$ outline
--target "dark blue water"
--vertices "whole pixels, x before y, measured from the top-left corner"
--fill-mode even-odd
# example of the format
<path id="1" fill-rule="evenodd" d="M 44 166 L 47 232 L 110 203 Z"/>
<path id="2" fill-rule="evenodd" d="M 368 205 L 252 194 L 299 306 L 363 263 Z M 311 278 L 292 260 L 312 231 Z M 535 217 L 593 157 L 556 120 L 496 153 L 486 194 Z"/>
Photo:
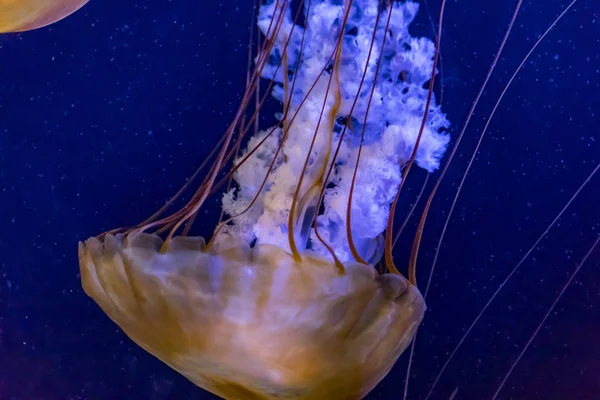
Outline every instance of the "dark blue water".
<path id="1" fill-rule="evenodd" d="M 0 369 L 0 400 L 147 400 L 212 398 L 132 343 L 82 291 L 78 274 L 77 241 L 115 227 L 134 224 L 148 216 L 182 185 L 227 128 L 244 89 L 251 1 L 210 2 L 174 1 L 129 2 L 92 0 L 84 9 L 59 24 L 33 32 L 0 36 Z M 500 106 L 461 195 L 441 251 L 428 303 L 430 309 L 418 337 L 409 399 L 423 399 L 445 359 L 487 299 L 600 160 L 600 19 L 600 7 L 595 0 L 581 0 L 536 51 Z M 458 386 L 457 399 L 488 399 L 572 271 L 600 233 L 600 176 L 596 176 L 496 299 L 443 375 L 432 399 L 447 399 Z M 600 400 L 600 255 L 597 250 L 589 259 L 506 384 L 500 399 Z M 448 1 L 442 49 L 443 106 L 453 124 L 454 138 L 489 66 L 516 2 Z M 431 211 L 419 264 L 420 284 L 425 282 L 437 238 L 455 188 L 487 116 L 506 81 L 536 39 L 567 4 L 566 0 L 533 0 L 525 4 L 507 47 Z M 405 356 L 369 399 L 401 399 L 406 361 Z M 411 237 L 407 233 L 397 248 L 397 265 L 404 267 Z M 433 36 L 424 8 L 412 32 Z M 415 174 L 401 208 L 412 201 L 424 175 Z M 213 229 L 199 219 L 199 233 L 206 235 Z M 439 1 L 431 1 L 428 8 L 437 19 Z"/>

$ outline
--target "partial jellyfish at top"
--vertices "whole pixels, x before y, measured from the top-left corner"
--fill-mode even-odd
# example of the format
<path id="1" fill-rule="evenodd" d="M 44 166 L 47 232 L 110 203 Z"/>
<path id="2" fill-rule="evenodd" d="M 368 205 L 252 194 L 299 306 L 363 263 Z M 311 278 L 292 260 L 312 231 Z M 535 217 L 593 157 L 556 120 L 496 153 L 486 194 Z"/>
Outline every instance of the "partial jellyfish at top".
<path id="1" fill-rule="evenodd" d="M 78 10 L 86 4 L 89 0 L 0 0 L 0 33 L 17 32 L 30 31 L 50 25 L 65 18 Z"/>

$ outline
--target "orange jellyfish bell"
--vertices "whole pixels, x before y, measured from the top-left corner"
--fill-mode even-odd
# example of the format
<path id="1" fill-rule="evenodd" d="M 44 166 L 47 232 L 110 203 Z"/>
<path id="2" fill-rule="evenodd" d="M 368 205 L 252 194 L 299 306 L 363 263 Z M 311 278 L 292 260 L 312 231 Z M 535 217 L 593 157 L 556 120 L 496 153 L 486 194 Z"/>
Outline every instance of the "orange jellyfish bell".
<path id="1" fill-rule="evenodd" d="M 161 252 L 162 241 L 156 235 L 144 234 L 106 235 L 103 242 L 93 237 L 79 247 L 82 282 L 85 290 L 132 340 L 201 387 L 226 399 L 359 399 L 366 395 L 387 373 L 410 342 L 424 314 L 425 304 L 417 288 L 398 275 L 386 274 L 379 276 L 371 266 L 357 263 L 346 264 L 344 273 L 339 273 L 334 263 L 319 257 L 307 256 L 298 264 L 290 254 L 275 246 L 261 245 L 250 248 L 238 242 L 206 250 L 202 238 L 174 237 L 166 252 Z"/>
<path id="2" fill-rule="evenodd" d="M 85 5 L 89 0 L 0 0 L 0 33 L 29 31 L 49 25 L 65 18 Z"/>
<path id="3" fill-rule="evenodd" d="M 411 37 L 407 29 L 419 7 L 413 2 L 390 2 L 384 10 L 378 0 L 329 1 L 311 0 L 293 14 L 288 0 L 270 0 L 261 5 L 257 23 L 265 38 L 260 49 L 237 115 L 209 158 L 213 164 L 186 206 L 163 218 L 159 218 L 172 202 L 141 224 L 122 233 L 117 229 L 79 244 L 79 258 L 83 288 L 132 340 L 199 386 L 227 399 L 309 399 L 346 400 L 363 398 L 386 375 L 413 338 L 426 309 L 411 266 L 408 280 L 397 271 L 391 257 L 393 209 L 405 175 L 413 163 L 430 171 L 438 167 L 449 139 L 443 130 L 449 125 L 429 90 L 422 87 L 435 76 L 436 46 L 427 39 Z M 186 235 L 208 197 L 228 184 L 222 198 L 222 211 L 228 218 L 218 225 L 210 241 Z M 257 100 L 255 110 L 250 103 L 259 97 L 259 78 L 270 81 L 265 97 L 271 94 L 284 105 L 278 125 L 260 132 L 257 127 L 258 111 L 264 100 Z M 379 274 L 374 267 L 384 256 L 389 273 Z M 303 27 L 296 23 L 301 12 L 305 13 Z M 218 182 L 230 160 L 232 169 Z M 176 197 L 192 185 L 191 178 Z"/>

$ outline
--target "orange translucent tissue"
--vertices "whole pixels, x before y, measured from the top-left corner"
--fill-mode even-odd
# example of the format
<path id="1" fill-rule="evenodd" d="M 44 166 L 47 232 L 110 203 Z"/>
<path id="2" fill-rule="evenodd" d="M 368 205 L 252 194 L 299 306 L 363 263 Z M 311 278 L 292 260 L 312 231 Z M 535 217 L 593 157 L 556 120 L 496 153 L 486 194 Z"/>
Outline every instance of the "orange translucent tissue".
<path id="1" fill-rule="evenodd" d="M 65 18 L 84 6 L 89 0 L 0 0 L 0 33 L 29 31 L 49 25 Z"/>
<path id="2" fill-rule="evenodd" d="M 275 246 L 261 245 L 251 248 L 238 242 L 206 249 L 200 237 L 174 237 L 166 252 L 161 252 L 162 241 L 156 234 L 105 235 L 103 241 L 93 238 L 78 246 L 83 288 L 132 340 L 198 385 L 226 399 L 361 399 L 387 374 L 411 340 L 424 315 L 425 304 L 419 290 L 399 275 L 389 274 L 379 275 L 371 265 L 347 263 L 342 274 L 333 263 L 319 257 L 306 256 L 301 264 L 296 263 L 290 254 Z"/>

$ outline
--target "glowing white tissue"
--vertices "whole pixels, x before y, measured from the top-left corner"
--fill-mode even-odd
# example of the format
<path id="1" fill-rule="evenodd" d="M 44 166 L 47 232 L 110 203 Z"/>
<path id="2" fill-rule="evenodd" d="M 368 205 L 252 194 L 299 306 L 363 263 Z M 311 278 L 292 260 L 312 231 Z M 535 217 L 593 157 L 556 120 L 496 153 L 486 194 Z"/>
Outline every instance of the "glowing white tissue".
<path id="1" fill-rule="evenodd" d="M 384 33 L 390 9 L 382 11 L 372 47 L 379 0 L 354 0 L 345 29 L 339 66 L 341 102 L 333 123 L 334 129 L 331 137 L 329 115 L 335 101 L 333 71 L 334 54 L 345 11 L 341 2 L 312 0 L 304 4 L 304 27 L 293 25 L 291 9 L 283 10 L 285 20 L 275 38 L 275 43 L 262 76 L 277 82 L 272 95 L 282 102 L 284 96 L 283 79 L 287 76 L 289 88 L 294 87 L 288 106 L 287 123 L 297 114 L 289 127 L 288 135 L 265 185 L 253 207 L 221 231 L 221 238 L 235 239 L 247 243 L 274 244 L 288 250 L 288 217 L 293 198 L 311 142 L 316 133 L 315 143 L 300 193 L 304 194 L 316 177 L 318 160 L 323 158 L 328 145 L 333 148 L 328 167 L 343 130 L 347 126 L 334 169 L 327 184 L 321 213 L 317 216 L 318 231 L 323 239 L 331 245 L 342 262 L 352 260 L 345 228 L 348 198 L 363 128 L 364 137 L 351 208 L 352 235 L 359 253 L 367 262 L 376 263 L 381 256 L 383 242 L 381 237 L 386 225 L 391 203 L 401 180 L 402 169 L 412 153 L 420 128 L 428 91 L 425 87 L 431 74 L 435 45 L 429 39 L 412 37 L 407 30 L 419 7 L 413 2 L 393 2 L 390 26 L 382 52 Z M 239 168 L 234 177 L 237 187 L 223 197 L 223 210 L 230 216 L 237 215 L 248 206 L 260 187 L 283 136 L 283 129 L 277 128 L 262 146 Z M 449 136 L 443 132 L 450 124 L 433 98 L 416 158 L 417 165 L 429 171 L 436 169 L 449 141 Z M 279 18 L 282 2 L 270 1 L 260 8 L 259 27 L 266 35 L 273 18 Z M 311 229 L 308 241 L 299 245 L 327 257 L 332 257 Z M 267 129 L 251 139 L 238 161 L 259 143 L 273 129 Z M 287 39 L 287 72 L 281 61 Z M 358 94 L 358 98 L 351 117 L 348 116 Z M 376 77 L 377 62 L 381 58 L 381 64 Z"/>

